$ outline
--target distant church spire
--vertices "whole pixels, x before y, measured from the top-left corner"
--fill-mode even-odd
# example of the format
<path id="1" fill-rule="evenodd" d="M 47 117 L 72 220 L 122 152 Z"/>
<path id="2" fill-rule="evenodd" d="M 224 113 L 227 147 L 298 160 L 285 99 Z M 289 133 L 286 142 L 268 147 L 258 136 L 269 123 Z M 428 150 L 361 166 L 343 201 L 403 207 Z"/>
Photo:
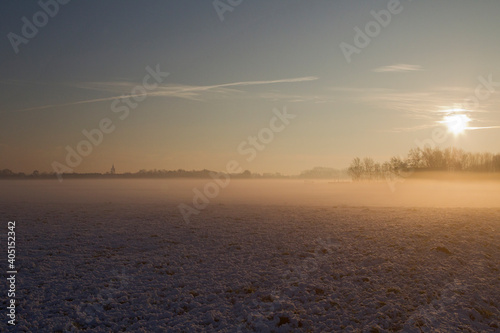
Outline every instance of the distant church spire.
<path id="1" fill-rule="evenodd" d="M 110 174 L 115 174 L 115 169 L 114 164 L 113 162 L 110 172 Z"/>

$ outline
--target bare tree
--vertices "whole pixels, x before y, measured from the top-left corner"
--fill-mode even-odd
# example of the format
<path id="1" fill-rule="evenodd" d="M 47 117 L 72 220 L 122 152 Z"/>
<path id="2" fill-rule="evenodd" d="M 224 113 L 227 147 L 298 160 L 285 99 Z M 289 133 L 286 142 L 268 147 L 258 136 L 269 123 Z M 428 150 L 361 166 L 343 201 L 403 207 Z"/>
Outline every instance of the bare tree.
<path id="1" fill-rule="evenodd" d="M 359 157 L 355 157 L 351 163 L 348 169 L 348 173 L 352 178 L 355 182 L 356 181 L 360 180 L 364 172 L 364 168 L 360 158 Z"/>

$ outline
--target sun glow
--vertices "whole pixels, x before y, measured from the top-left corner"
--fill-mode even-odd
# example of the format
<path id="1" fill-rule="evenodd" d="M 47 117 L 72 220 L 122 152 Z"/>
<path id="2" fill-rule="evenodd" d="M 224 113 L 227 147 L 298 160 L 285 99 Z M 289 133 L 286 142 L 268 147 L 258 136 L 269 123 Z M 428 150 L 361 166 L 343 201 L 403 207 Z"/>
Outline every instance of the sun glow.
<path id="1" fill-rule="evenodd" d="M 448 130 L 456 135 L 462 133 L 468 128 L 468 124 L 471 120 L 467 115 L 463 114 L 454 114 L 450 115 L 444 116 L 443 121 L 440 123 L 444 123 L 447 126 Z"/>

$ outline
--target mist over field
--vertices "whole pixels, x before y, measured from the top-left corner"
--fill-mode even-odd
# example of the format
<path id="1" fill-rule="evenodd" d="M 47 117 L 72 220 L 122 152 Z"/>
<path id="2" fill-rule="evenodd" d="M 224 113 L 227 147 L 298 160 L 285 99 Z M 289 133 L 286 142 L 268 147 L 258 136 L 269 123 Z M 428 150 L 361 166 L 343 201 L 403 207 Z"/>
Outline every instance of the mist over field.
<path id="1" fill-rule="evenodd" d="M 409 207 L 483 207 L 487 208 L 500 207 L 500 180 L 489 181 L 475 177 L 470 178 L 437 180 L 396 178 L 377 182 L 339 182 L 324 179 L 312 180 L 278 179 L 271 180 L 235 179 L 229 180 L 226 187 L 219 186 L 213 179 L 144 179 L 122 180 L 118 179 L 100 180 L 65 180 L 61 182 L 54 180 L 43 180 L 1 181 L 2 188 L 1 199 L 4 204 L 11 202 L 56 203 L 127 203 L 140 208 L 141 204 L 156 203 L 178 204 L 182 203 L 191 204 L 198 191 L 212 204 L 245 204 L 307 206 L 344 206 Z M 207 184 L 216 184 L 209 191 L 209 196 L 204 195 Z M 210 195 L 214 190 L 217 195 L 211 199 Z"/>
<path id="2" fill-rule="evenodd" d="M 494 181 L 475 180 L 447 181 L 409 179 L 395 182 L 333 182 L 325 180 L 232 180 L 216 194 L 213 179 L 63 180 L 1 180 L 0 217 L 16 221 L 17 267 L 18 329 L 37 332 L 39 327 L 62 332 L 139 330 L 174 332 L 200 331 L 243 332 L 430 332 L 435 331 L 496 332 L 500 325 L 500 281 L 497 276 L 500 269 L 500 185 Z M 186 215 L 179 207 L 198 209 Z M 210 198 L 200 196 L 207 189 Z"/>

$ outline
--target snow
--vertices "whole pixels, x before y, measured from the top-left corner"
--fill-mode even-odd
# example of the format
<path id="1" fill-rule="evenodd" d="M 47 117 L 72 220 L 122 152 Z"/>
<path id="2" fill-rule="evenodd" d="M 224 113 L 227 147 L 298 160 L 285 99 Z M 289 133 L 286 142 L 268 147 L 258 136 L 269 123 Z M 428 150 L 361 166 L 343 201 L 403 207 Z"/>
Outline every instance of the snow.
<path id="1" fill-rule="evenodd" d="M 186 225 L 173 200 L 127 199 L 54 200 L 50 198 L 28 201 L 18 196 L 0 203 L 0 213 L 4 220 L 16 219 L 18 279 L 18 331 L 75 331 L 86 330 L 96 332 L 123 331 L 149 332 L 158 331 L 181 332 L 398 332 L 500 332 L 500 208 L 420 207 L 399 206 L 389 207 L 342 205 L 306 205 L 270 203 L 213 202 Z M 1 307 L 7 304 L 4 296 Z"/>

